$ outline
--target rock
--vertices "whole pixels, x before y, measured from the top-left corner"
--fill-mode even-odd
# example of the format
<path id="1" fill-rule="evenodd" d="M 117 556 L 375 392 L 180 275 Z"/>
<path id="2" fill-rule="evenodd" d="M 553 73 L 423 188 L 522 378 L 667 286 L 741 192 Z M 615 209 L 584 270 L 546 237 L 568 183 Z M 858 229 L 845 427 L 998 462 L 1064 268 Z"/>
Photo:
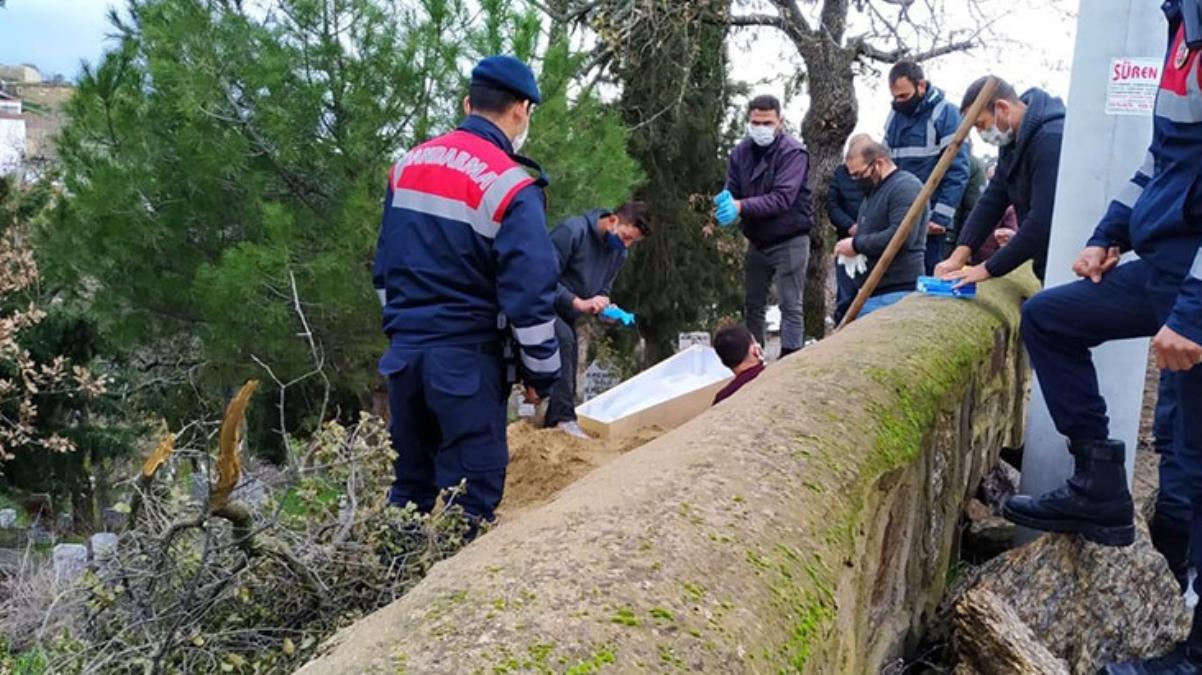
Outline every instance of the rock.
<path id="1" fill-rule="evenodd" d="M 955 673 L 976 673 L 980 675 L 1069 675 L 1068 663 L 1055 656 L 1037 639 L 1030 628 L 1019 618 L 1011 607 L 989 590 L 977 588 L 966 593 L 956 606 L 954 619 L 956 651 L 962 662 Z"/>
<path id="2" fill-rule="evenodd" d="M 87 567 L 88 555 L 86 546 L 79 544 L 59 544 L 54 547 L 52 556 L 55 579 L 61 583 L 70 583 L 79 577 Z"/>
<path id="3" fill-rule="evenodd" d="M 1011 548 L 1016 528 L 1014 524 L 1000 517 L 991 514 L 978 520 L 971 521 L 964 533 L 962 543 L 962 558 L 974 563 L 982 563 L 992 559 Z"/>
<path id="4" fill-rule="evenodd" d="M 1017 493 L 1021 478 L 1020 473 L 1010 465 L 1003 461 L 999 461 L 986 475 L 982 482 L 978 494 L 979 500 L 990 507 L 995 515 L 1000 515 L 1002 506 L 1007 499 Z"/>
<path id="5" fill-rule="evenodd" d="M 993 512 L 991 508 L 979 500 L 974 498 L 969 501 L 965 508 L 965 515 L 969 521 L 973 523 L 993 517 Z"/>
<path id="6" fill-rule="evenodd" d="M 957 630 L 955 637 L 961 657 L 980 670 L 992 657 L 977 650 L 1007 644 L 1008 635 L 1017 630 L 1014 621 L 969 620 L 974 613 L 994 604 L 994 600 L 970 593 L 989 592 L 1015 616 L 1053 656 L 1064 660 L 1072 673 L 1093 673 L 1103 662 L 1153 656 L 1163 653 L 1187 634 L 1190 618 L 1163 557 L 1153 549 L 1143 524 L 1139 522 L 1136 543 L 1126 548 L 1101 547 L 1074 536 L 1045 535 L 1028 545 L 994 559 L 980 570 L 980 582 L 957 602 L 957 621 L 963 612 L 970 631 Z"/>
<path id="7" fill-rule="evenodd" d="M 16 510 L 11 508 L 7 508 L 5 509 L 0 509 L 0 529 L 9 529 L 14 528 L 16 524 L 17 514 Z"/>

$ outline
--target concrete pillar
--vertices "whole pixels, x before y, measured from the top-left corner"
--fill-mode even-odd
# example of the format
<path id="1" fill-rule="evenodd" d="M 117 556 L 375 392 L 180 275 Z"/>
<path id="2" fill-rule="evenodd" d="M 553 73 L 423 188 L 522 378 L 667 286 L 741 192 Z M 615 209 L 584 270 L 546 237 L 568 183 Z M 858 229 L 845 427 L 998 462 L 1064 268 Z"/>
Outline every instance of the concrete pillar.
<path id="1" fill-rule="evenodd" d="M 1114 58 L 1162 62 L 1168 28 L 1158 3 L 1147 0 L 1081 0 L 1065 131 L 1050 244 L 1046 284 L 1050 287 L 1076 280 L 1070 267 L 1110 202 L 1118 194 L 1143 161 L 1152 133 L 1151 112 L 1117 114 L 1113 99 L 1107 112 Z M 1128 478 L 1130 482 L 1136 449 L 1149 340 L 1143 339 L 1108 344 L 1093 351 L 1102 392 L 1108 403 L 1111 437 L 1124 441 L 1128 448 Z M 1072 472 L 1072 463 L 1062 436 L 1055 430 L 1037 382 L 1033 389 L 1026 436 L 1021 489 L 1024 494 L 1039 494 L 1058 487 Z"/>

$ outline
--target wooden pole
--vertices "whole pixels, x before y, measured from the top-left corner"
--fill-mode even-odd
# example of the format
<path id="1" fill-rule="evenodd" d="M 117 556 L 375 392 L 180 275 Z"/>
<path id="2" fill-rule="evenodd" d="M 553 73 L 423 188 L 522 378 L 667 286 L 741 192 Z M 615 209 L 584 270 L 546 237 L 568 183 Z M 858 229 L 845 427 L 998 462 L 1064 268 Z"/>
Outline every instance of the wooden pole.
<path id="1" fill-rule="evenodd" d="M 875 290 L 881 279 L 908 238 L 912 229 L 924 210 L 982 110 L 992 96 L 997 85 L 996 78 L 990 77 L 965 115 L 951 142 L 945 149 L 939 161 L 909 209 L 887 247 L 856 296 L 836 331 L 841 330 L 856 319 L 866 302 Z"/>

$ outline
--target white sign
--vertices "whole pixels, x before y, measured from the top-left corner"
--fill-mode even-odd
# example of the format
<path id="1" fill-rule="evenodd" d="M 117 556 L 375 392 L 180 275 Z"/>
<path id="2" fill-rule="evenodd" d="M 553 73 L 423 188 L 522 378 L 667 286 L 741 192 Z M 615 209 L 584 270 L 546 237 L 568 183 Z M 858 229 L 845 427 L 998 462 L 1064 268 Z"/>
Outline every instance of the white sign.
<path id="1" fill-rule="evenodd" d="M 1154 109 L 1156 92 L 1159 86 L 1162 63 L 1158 60 L 1145 58 L 1112 58 L 1110 64 L 1105 109 L 1107 115 L 1151 115 Z"/>

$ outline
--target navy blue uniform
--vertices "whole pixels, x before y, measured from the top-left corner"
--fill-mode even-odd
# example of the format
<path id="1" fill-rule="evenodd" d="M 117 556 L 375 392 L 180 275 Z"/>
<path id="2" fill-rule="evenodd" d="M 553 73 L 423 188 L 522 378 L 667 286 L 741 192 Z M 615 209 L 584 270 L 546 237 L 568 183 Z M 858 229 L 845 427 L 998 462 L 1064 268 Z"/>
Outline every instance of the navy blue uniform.
<path id="1" fill-rule="evenodd" d="M 886 122 L 884 141 L 898 167 L 913 174 L 925 183 L 938 163 L 943 151 L 952 141 L 962 118 L 958 109 L 946 99 L 944 93 L 934 86 L 928 85 L 928 90 L 913 115 L 891 112 Z M 956 214 L 970 177 L 969 149 L 967 143 L 961 147 L 933 195 L 930 206 L 932 210 L 931 221 L 950 230 L 953 228 Z M 926 274 L 931 274 L 935 266 L 943 259 L 946 234 L 927 236 Z"/>
<path id="2" fill-rule="evenodd" d="M 412 501 L 422 513 L 431 511 L 439 491 L 466 481 L 466 493 L 457 499 L 469 516 L 491 520 L 502 493 L 507 463 L 506 402 L 510 388 L 502 353 L 502 337 L 510 332 L 520 347 L 521 379 L 545 396 L 558 375 L 560 360 L 554 329 L 557 270 L 555 253 L 546 229 L 544 197 L 530 174 L 511 158 L 512 144 L 499 128 L 482 117 L 470 116 L 456 131 L 413 148 L 391 172 L 376 256 L 373 280 L 384 304 L 383 325 L 391 345 L 380 361 L 379 372 L 388 379 L 392 438 L 397 457 L 390 501 L 400 506 Z"/>
<path id="3" fill-rule="evenodd" d="M 1155 106 L 1153 139 L 1143 165 L 1111 204 L 1088 244 L 1095 246 L 1116 246 L 1139 253 L 1140 259 L 1121 266 L 1104 276 L 1099 285 L 1086 279 L 1047 290 L 1033 297 L 1023 309 L 1022 334 L 1057 429 L 1072 441 L 1105 440 L 1109 435 L 1106 404 L 1100 393 L 1089 349 L 1110 340 L 1152 336 L 1164 326 L 1202 345 L 1202 62 L 1202 46 L 1188 46 L 1178 0 L 1171 0 L 1164 5 L 1170 23 L 1168 51 Z M 1172 460 L 1179 465 L 1179 485 L 1187 486 L 1192 508 L 1191 556 L 1195 566 L 1202 570 L 1202 414 L 1202 365 L 1188 371 L 1164 373 L 1163 404 L 1176 406 L 1177 414 L 1161 415 L 1161 420 L 1171 420 Z"/>

